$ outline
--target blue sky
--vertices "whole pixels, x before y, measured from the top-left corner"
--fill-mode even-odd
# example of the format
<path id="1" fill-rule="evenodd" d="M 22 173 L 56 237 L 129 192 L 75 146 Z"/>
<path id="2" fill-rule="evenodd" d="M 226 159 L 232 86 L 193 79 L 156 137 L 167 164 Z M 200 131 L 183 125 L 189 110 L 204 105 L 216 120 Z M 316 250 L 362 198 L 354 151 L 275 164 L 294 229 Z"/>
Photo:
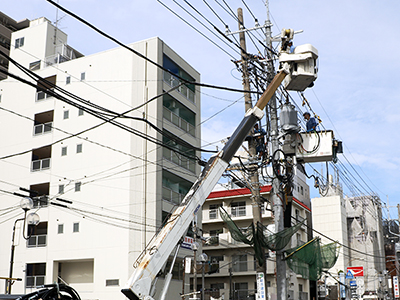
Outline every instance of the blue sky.
<path id="1" fill-rule="evenodd" d="M 400 120 L 398 70 L 400 63 L 398 57 L 400 20 L 397 15 L 400 10 L 400 2 L 395 0 L 381 1 L 359 0 L 315 1 L 270 0 L 270 7 L 273 35 L 279 34 L 282 27 L 305 31 L 295 36 L 294 45 L 311 43 L 319 50 L 319 75 L 314 87 L 304 92 L 313 109 L 321 118 L 325 128 L 334 130 L 336 137 L 343 141 L 345 156 L 363 179 L 355 176 L 362 186 L 366 184 L 391 206 L 397 205 L 400 192 L 399 181 L 400 158 L 398 154 L 400 145 L 400 134 L 397 128 Z M 91 0 L 60 0 L 59 3 L 124 43 L 130 43 L 155 36 L 162 39 L 200 72 L 204 83 L 241 88 L 240 74 L 236 71 L 229 55 L 222 51 L 174 15 L 156 0 L 136 1 L 121 0 L 117 1 Z M 37 18 L 43 16 L 54 22 L 58 14 L 59 27 L 68 34 L 69 44 L 86 55 L 116 47 L 113 43 L 77 21 L 61 12 L 44 0 L 15 0 L 2 3 L 1 11 L 17 20 Z M 203 145 L 221 140 L 230 135 L 242 118 L 244 111 L 243 99 L 239 101 L 205 123 L 202 128 Z M 242 97 L 242 94 L 202 88 L 202 120 L 206 119 Z M 173 0 L 162 0 L 165 4 L 217 43 L 232 56 L 239 60 L 239 54 L 220 41 L 175 4 Z M 223 0 L 206 0 L 233 32 L 237 29 L 237 22 L 217 3 L 224 4 Z M 225 28 L 223 24 L 207 7 L 203 1 L 186 0 L 192 4 L 211 22 L 223 32 Z M 266 9 L 263 0 L 247 0 L 245 2 L 262 25 L 266 18 Z M 254 19 L 241 0 L 225 0 L 235 13 L 238 7 L 243 7 L 245 24 L 249 28 L 254 26 Z M 208 26 L 206 21 L 181 0 L 175 0 Z M 257 50 L 247 37 L 248 51 L 257 54 Z M 344 157 L 339 157 L 350 172 L 355 173 Z M 390 218 L 397 218 L 397 210 L 391 209 Z M 299 95 L 292 93 L 294 100 L 301 106 Z M 320 170 L 321 164 L 313 164 L 315 169 Z M 319 193 L 311 187 L 313 197 Z M 344 191 L 349 192 L 345 184 Z"/>

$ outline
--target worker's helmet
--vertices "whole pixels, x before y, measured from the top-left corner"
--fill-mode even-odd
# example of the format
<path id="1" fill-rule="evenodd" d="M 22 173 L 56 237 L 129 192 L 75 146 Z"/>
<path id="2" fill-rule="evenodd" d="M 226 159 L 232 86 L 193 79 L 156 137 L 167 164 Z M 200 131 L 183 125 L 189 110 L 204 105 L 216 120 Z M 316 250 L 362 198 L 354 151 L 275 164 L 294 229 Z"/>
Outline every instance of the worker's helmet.
<path id="1" fill-rule="evenodd" d="M 307 111 L 303 113 L 303 115 L 304 117 L 307 113 L 310 117 L 312 115 Z"/>

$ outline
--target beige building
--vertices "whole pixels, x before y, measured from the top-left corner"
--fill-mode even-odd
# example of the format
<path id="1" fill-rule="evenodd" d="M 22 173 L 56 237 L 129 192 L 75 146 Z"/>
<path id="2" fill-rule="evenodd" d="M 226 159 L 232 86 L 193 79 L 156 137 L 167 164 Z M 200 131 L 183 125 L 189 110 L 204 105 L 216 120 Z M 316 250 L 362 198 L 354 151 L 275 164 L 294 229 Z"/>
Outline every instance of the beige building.
<path id="1" fill-rule="evenodd" d="M 222 296 L 226 299 L 247 299 L 256 293 L 256 262 L 253 249 L 249 245 L 233 240 L 226 225 L 219 214 L 219 207 L 222 206 L 239 228 L 246 228 L 253 222 L 251 198 L 251 194 L 248 188 L 234 188 L 218 190 L 211 193 L 203 206 L 203 231 L 205 237 L 214 237 L 202 249 L 208 256 L 211 274 L 205 276 L 205 289 L 216 298 Z M 291 213 L 293 223 L 307 219 L 306 224 L 311 224 L 310 220 L 311 215 L 309 195 L 309 188 L 306 183 L 304 174 L 298 172 L 295 180 Z M 309 281 L 296 274 L 287 268 L 288 295 L 293 299 L 299 299 L 304 300 L 309 299 Z M 267 289 L 271 300 L 276 299 L 275 262 L 275 255 L 273 251 L 267 251 Z M 262 207 L 262 216 L 263 224 L 267 226 L 274 233 L 274 220 L 271 205 L 267 201 Z M 294 235 L 288 247 L 295 247 L 302 244 L 309 239 L 306 226 L 303 227 Z M 271 185 L 264 185 L 261 189 L 261 196 L 269 201 Z"/>

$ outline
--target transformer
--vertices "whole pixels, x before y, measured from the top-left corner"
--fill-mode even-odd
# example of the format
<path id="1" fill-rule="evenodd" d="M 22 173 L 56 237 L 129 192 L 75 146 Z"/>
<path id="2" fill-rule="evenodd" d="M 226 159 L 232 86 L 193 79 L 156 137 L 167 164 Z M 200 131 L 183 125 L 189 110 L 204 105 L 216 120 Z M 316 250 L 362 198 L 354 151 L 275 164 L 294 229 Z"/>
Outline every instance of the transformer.
<path id="1" fill-rule="evenodd" d="M 298 122 L 297 111 L 293 105 L 289 103 L 285 103 L 282 107 L 280 114 L 280 122 L 282 130 L 286 132 L 296 132 L 300 131 L 300 127 L 298 126 Z"/>

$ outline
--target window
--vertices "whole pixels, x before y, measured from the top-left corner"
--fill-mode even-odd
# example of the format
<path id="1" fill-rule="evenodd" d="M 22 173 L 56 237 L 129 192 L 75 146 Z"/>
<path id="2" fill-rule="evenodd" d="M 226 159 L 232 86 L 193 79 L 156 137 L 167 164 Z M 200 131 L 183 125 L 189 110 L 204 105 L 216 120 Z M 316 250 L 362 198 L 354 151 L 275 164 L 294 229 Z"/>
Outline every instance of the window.
<path id="1" fill-rule="evenodd" d="M 234 217 L 242 216 L 246 216 L 246 205 L 245 201 L 240 201 L 242 202 L 235 202 L 231 203 L 231 215 Z"/>
<path id="2" fill-rule="evenodd" d="M 86 76 L 85 72 L 82 72 L 80 78 L 81 81 L 84 81 L 86 77 Z"/>
<path id="3" fill-rule="evenodd" d="M 211 256 L 210 259 L 210 273 L 219 273 L 220 269 L 220 262 L 224 260 L 224 256 Z M 223 289 L 224 288 L 222 283 L 222 287 L 219 288 Z"/>
<path id="4" fill-rule="evenodd" d="M 249 293 L 248 288 L 248 283 L 246 282 L 235 282 L 233 283 L 234 291 L 234 299 L 245 299 L 247 298 Z"/>
<path id="5" fill-rule="evenodd" d="M 182 69 L 174 62 L 168 57 L 164 55 L 163 58 L 163 67 L 167 69 L 178 76 L 179 76 L 188 81 L 194 82 L 195 80 L 186 72 Z M 193 84 L 189 84 L 185 83 L 178 88 L 178 91 L 190 101 L 194 103 L 195 101 L 195 87 Z M 164 81 L 172 87 L 177 86 L 180 82 L 176 76 L 172 75 L 168 72 L 164 72 Z"/>
<path id="6" fill-rule="evenodd" d="M 235 272 L 243 272 L 248 270 L 247 263 L 247 255 L 234 255 L 232 256 L 233 270 Z"/>
<path id="7" fill-rule="evenodd" d="M 59 194 L 63 194 L 64 192 L 64 184 L 60 184 L 59 187 L 58 192 Z"/>
<path id="8" fill-rule="evenodd" d="M 26 267 L 26 287 L 28 288 L 32 288 L 37 286 L 42 285 L 45 283 L 46 268 L 46 263 L 34 263 L 32 264 L 27 264 Z"/>
<path id="9" fill-rule="evenodd" d="M 69 110 L 65 110 L 63 113 L 63 119 L 68 119 L 69 117 Z"/>
<path id="10" fill-rule="evenodd" d="M 209 219 L 217 219 L 218 217 L 218 208 L 222 205 L 218 204 L 213 204 L 209 205 Z"/>
<path id="11" fill-rule="evenodd" d="M 51 156 L 51 146 L 48 146 L 37 149 L 32 150 L 32 160 L 31 171 L 38 171 L 48 169 L 50 168 Z"/>
<path id="12" fill-rule="evenodd" d="M 66 79 L 66 83 L 67 85 L 71 83 L 71 76 L 67 76 Z"/>
<path id="13" fill-rule="evenodd" d="M 55 75 L 44 78 L 43 80 L 38 80 L 37 82 L 38 88 L 37 86 L 36 97 L 36 101 L 39 101 L 47 99 L 50 97 L 52 97 L 51 94 L 48 94 L 44 91 L 53 91 L 54 87 L 56 84 L 56 75 Z"/>
<path id="14" fill-rule="evenodd" d="M 46 183 L 37 184 L 33 185 L 30 185 L 30 196 L 33 201 L 34 207 L 35 208 L 44 207 L 48 206 L 50 183 L 46 181 Z"/>
<path id="15" fill-rule="evenodd" d="M 75 185 L 75 192 L 80 192 L 81 190 L 81 182 L 76 182 Z"/>
<path id="16" fill-rule="evenodd" d="M 58 224 L 58 234 L 63 234 L 64 232 L 64 224 Z"/>
<path id="17" fill-rule="evenodd" d="M 44 134 L 52 132 L 53 126 L 52 128 L 53 122 L 54 111 L 52 110 L 53 111 L 48 111 L 36 114 L 35 113 L 34 120 L 34 134 L 35 136 Z"/>
<path id="18" fill-rule="evenodd" d="M 23 46 L 24 46 L 24 37 L 20 37 L 22 38 L 17 38 L 15 41 L 15 49 L 19 48 Z"/>
<path id="19" fill-rule="evenodd" d="M 78 116 L 80 116 L 84 115 L 84 110 L 83 109 L 79 109 L 78 112 Z"/>
<path id="20" fill-rule="evenodd" d="M 66 156 L 67 154 L 67 147 L 62 147 L 61 150 L 61 156 Z"/>
<path id="21" fill-rule="evenodd" d="M 297 246 L 301 246 L 303 243 L 301 240 L 301 234 L 300 233 L 296 233 L 296 240 Z"/>
<path id="22" fill-rule="evenodd" d="M 46 246 L 47 242 L 47 222 L 40 222 L 37 226 L 32 225 L 28 225 L 28 236 L 30 236 L 28 240 L 27 241 L 27 247 L 42 247 Z"/>
<path id="23" fill-rule="evenodd" d="M 107 279 L 106 282 L 106 286 L 119 286 L 119 279 Z"/>
<path id="24" fill-rule="evenodd" d="M 215 284 L 211 284 L 210 286 L 212 290 L 217 290 L 224 289 L 224 283 L 213 283 Z"/>
<path id="25" fill-rule="evenodd" d="M 82 149 L 83 145 L 81 144 L 77 144 L 76 153 L 82 153 Z"/>
<path id="26" fill-rule="evenodd" d="M 76 233 L 74 232 L 79 232 L 79 222 L 75 222 L 74 224 L 73 222 L 73 232 Z"/>
<path id="27" fill-rule="evenodd" d="M 35 70 L 39 70 L 40 68 L 41 61 L 39 60 L 40 61 L 36 61 L 29 64 L 29 69 L 33 71 Z"/>

